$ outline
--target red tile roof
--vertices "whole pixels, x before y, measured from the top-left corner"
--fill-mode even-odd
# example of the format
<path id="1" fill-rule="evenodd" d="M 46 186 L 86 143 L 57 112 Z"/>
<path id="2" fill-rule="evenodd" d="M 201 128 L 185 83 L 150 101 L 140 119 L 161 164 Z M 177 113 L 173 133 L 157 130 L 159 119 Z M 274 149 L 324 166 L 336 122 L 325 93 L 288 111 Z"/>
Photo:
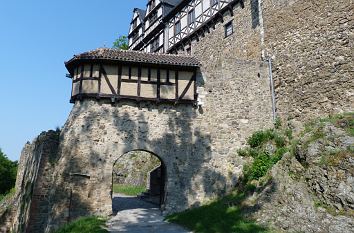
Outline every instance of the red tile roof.
<path id="1" fill-rule="evenodd" d="M 76 61 L 83 60 L 96 60 L 119 61 L 135 63 L 155 64 L 164 65 L 184 66 L 193 67 L 199 67 L 199 63 L 197 59 L 191 56 L 185 56 L 169 54 L 153 53 L 147 53 L 138 51 L 126 50 L 115 49 L 105 48 L 100 48 L 94 50 L 76 55 L 70 60 L 64 64 L 68 67 Z"/>

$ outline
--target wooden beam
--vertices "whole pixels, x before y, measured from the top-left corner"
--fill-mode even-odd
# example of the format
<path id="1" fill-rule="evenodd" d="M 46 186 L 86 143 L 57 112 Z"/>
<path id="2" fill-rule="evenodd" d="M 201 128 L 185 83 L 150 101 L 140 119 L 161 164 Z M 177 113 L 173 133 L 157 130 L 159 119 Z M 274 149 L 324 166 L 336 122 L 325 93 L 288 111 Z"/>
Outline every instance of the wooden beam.
<path id="1" fill-rule="evenodd" d="M 138 83 L 138 80 L 135 80 L 131 79 L 133 80 L 126 79 L 122 79 L 121 82 L 124 83 Z M 140 83 L 143 84 L 148 84 L 157 85 L 157 81 L 147 81 L 141 80 Z M 170 83 L 165 82 L 161 82 L 160 80 L 160 86 L 172 86 L 176 84 L 169 82 Z"/>
<path id="2" fill-rule="evenodd" d="M 93 77 L 93 64 L 91 64 L 90 69 L 90 77 Z"/>
<path id="3" fill-rule="evenodd" d="M 197 73 L 195 70 L 193 75 L 194 79 L 194 99 L 196 102 L 198 98 L 197 87 L 197 79 L 196 81 L 197 77 Z"/>
<path id="4" fill-rule="evenodd" d="M 140 65 L 138 68 L 138 83 L 137 92 L 137 96 L 140 97 L 141 93 L 141 75 L 142 71 Z"/>
<path id="5" fill-rule="evenodd" d="M 75 83 L 87 80 L 91 80 L 98 81 L 99 78 L 95 77 L 87 77 L 85 78 L 84 76 L 83 78 L 79 78 L 73 81 L 73 83 Z"/>
<path id="6" fill-rule="evenodd" d="M 117 91 L 117 92 L 119 96 L 121 92 L 121 88 L 122 72 L 122 66 L 123 65 L 119 64 L 118 69 L 118 76 Z"/>
<path id="7" fill-rule="evenodd" d="M 179 79 L 178 75 L 179 76 L 178 70 L 176 70 L 175 73 L 175 86 L 176 84 L 175 89 L 175 97 L 176 101 L 178 101 L 179 93 L 178 95 L 179 89 L 178 91 L 179 86 L 178 85 Z"/>
<path id="8" fill-rule="evenodd" d="M 151 81 L 151 68 L 149 66 L 148 71 L 148 81 Z"/>
<path id="9" fill-rule="evenodd" d="M 129 79 L 131 79 L 132 68 L 133 67 L 129 66 Z"/>
<path id="10" fill-rule="evenodd" d="M 108 78 L 107 74 L 104 68 L 102 67 L 104 66 L 101 67 L 102 71 L 101 71 L 105 79 L 105 80 L 107 83 L 112 93 L 112 94 L 117 95 L 117 94 L 114 88 L 110 82 Z"/>
<path id="11" fill-rule="evenodd" d="M 193 74 L 192 78 L 190 79 L 186 87 L 182 93 L 180 97 L 179 95 L 178 101 L 179 101 L 184 98 L 185 95 L 191 86 L 195 79 L 195 75 Z"/>
<path id="12" fill-rule="evenodd" d="M 170 81 L 170 72 L 169 71 L 171 70 L 167 69 L 166 72 L 166 83 L 169 83 Z"/>
<path id="13" fill-rule="evenodd" d="M 131 100 L 139 102 L 142 101 L 149 101 L 154 102 L 165 103 L 176 104 L 176 103 L 175 99 L 161 99 L 144 97 L 130 96 L 124 95 L 104 94 L 100 94 L 98 97 L 97 94 L 83 93 L 85 94 L 77 95 L 73 96 L 70 101 L 73 102 L 79 98 L 97 98 L 110 100 L 113 98 L 121 100 Z M 177 102 L 180 104 L 194 104 L 195 102 L 194 100 L 182 99 L 181 99 Z"/>
<path id="14" fill-rule="evenodd" d="M 159 101 L 160 97 L 160 80 L 161 82 L 160 77 L 160 69 L 157 69 L 157 98 Z"/>
<path id="15" fill-rule="evenodd" d="M 82 81 L 83 77 L 84 69 L 84 65 L 82 65 L 81 68 L 80 80 L 79 93 L 80 94 L 82 93 L 82 89 L 83 79 Z"/>
<path id="16" fill-rule="evenodd" d="M 98 86 L 98 90 L 97 99 L 101 98 L 99 97 L 101 93 L 101 89 L 102 75 L 102 67 L 103 69 L 102 64 L 100 64 L 99 69 L 99 75 Z"/>

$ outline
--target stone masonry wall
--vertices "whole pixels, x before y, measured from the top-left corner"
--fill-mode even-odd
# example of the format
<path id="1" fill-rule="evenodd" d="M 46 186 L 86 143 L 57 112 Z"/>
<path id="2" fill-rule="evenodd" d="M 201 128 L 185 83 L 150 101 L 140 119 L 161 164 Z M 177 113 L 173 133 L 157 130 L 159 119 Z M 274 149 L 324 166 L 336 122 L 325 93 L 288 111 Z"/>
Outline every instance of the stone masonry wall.
<path id="1" fill-rule="evenodd" d="M 354 5 L 352 0 L 333 1 L 327 0 L 308 1 L 302 0 L 263 0 L 263 13 L 265 37 L 265 46 L 266 52 L 273 60 L 273 71 L 276 88 L 278 112 L 282 118 L 302 121 L 320 116 L 354 110 L 354 65 L 353 61 L 354 55 L 353 51 L 354 45 Z"/>
<path id="2" fill-rule="evenodd" d="M 13 217 L 11 226 L 4 232 L 15 232 L 19 233 L 26 232 L 33 232 L 40 233 L 44 231 L 47 224 L 50 211 L 49 206 L 49 193 L 51 189 L 51 184 L 53 183 L 52 174 L 55 168 L 54 163 L 56 159 L 59 140 L 59 131 L 50 131 L 41 133 L 32 143 L 27 143 L 22 151 L 17 175 L 16 186 L 15 203 L 13 203 Z"/>
<path id="3" fill-rule="evenodd" d="M 165 200 L 162 210 L 166 213 L 178 212 L 192 206 L 197 206 L 206 201 L 228 192 L 237 182 L 245 161 L 237 155 L 236 150 L 245 144 L 246 138 L 256 129 L 271 127 L 272 123 L 270 98 L 267 66 L 262 63 L 229 60 L 225 60 L 218 65 L 210 79 L 205 80 L 203 74 L 199 74 L 198 81 L 200 97 L 204 103 L 203 107 L 196 108 L 190 105 L 174 105 L 127 102 L 123 102 L 113 105 L 103 100 L 84 100 L 75 104 L 61 135 L 62 139 L 59 151 L 60 159 L 57 164 L 54 187 L 57 187 L 52 198 L 54 204 L 49 229 L 50 229 L 83 215 L 111 215 L 111 189 L 113 163 L 121 156 L 132 150 L 146 150 L 160 157 L 166 168 Z"/>

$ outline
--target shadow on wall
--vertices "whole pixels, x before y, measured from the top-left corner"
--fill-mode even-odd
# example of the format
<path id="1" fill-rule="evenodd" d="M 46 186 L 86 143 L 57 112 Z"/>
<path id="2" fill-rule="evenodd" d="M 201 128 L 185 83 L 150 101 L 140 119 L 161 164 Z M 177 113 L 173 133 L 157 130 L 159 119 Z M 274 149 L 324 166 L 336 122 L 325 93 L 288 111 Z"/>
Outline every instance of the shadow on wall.
<path id="1" fill-rule="evenodd" d="M 211 162 L 212 158 L 211 148 L 212 138 L 198 127 L 197 110 L 190 106 L 181 105 L 175 106 L 161 104 L 157 106 L 152 104 L 124 102 L 112 104 L 103 100 L 85 100 L 76 103 L 61 134 L 60 158 L 57 162 L 58 167 L 55 176 L 55 186 L 51 195 L 52 213 L 48 230 L 82 216 L 93 215 L 101 215 L 106 216 L 111 214 L 111 188 L 113 163 L 121 156 L 132 150 L 144 150 L 158 155 L 166 166 L 166 176 L 164 201 L 165 205 L 161 207 L 166 214 L 181 211 L 192 206 L 199 206 L 206 199 L 226 194 L 228 179 L 237 179 L 237 177 L 226 175 L 218 171 Z"/>

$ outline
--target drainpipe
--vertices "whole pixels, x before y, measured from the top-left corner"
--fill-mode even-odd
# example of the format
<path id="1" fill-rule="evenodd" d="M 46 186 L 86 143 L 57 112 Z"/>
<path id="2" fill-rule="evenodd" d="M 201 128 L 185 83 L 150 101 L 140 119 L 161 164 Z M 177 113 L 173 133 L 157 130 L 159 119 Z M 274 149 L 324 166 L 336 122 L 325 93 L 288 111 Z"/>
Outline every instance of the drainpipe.
<path id="1" fill-rule="evenodd" d="M 273 121 L 275 122 L 277 116 L 276 115 L 276 106 L 275 93 L 274 82 L 272 74 L 272 61 L 270 57 L 268 58 L 269 70 L 269 75 L 271 91 L 272 99 L 272 105 Z"/>
<path id="2" fill-rule="evenodd" d="M 261 56 L 264 61 L 266 57 L 265 51 L 264 34 L 265 34 L 264 29 L 263 11 L 263 4 L 262 0 L 258 0 L 258 12 L 260 32 L 260 36 L 261 50 Z"/>

